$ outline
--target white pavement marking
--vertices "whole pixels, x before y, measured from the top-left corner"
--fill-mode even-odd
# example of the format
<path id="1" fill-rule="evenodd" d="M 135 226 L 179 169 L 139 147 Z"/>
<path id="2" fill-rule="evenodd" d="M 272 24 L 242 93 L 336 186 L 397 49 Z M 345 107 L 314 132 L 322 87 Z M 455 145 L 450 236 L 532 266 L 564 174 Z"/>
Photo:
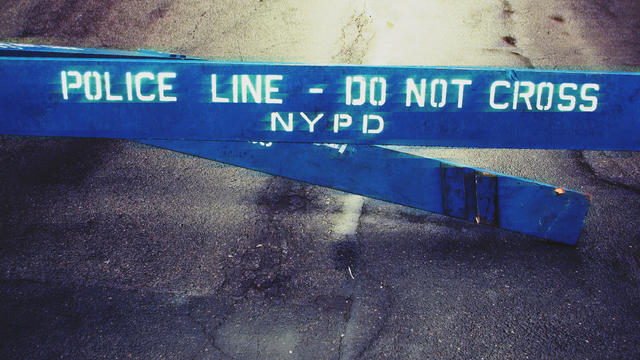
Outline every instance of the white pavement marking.
<path id="1" fill-rule="evenodd" d="M 364 203 L 364 199 L 362 196 L 354 195 L 345 195 L 343 198 L 343 210 L 337 221 L 337 222 L 334 228 L 334 233 L 338 235 L 347 236 L 351 236 L 356 234 L 360 217 L 362 212 L 362 208 Z"/>

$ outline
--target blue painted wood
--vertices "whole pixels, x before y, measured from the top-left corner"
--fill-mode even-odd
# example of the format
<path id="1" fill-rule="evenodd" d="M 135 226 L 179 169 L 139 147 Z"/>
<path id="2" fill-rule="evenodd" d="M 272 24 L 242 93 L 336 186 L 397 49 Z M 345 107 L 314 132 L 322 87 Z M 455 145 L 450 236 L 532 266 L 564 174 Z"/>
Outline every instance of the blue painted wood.
<path id="1" fill-rule="evenodd" d="M 326 66 L 212 62 L 196 60 L 138 59 L 14 58 L 0 58 L 0 134 L 24 135 L 201 140 L 256 140 L 290 142 L 418 145 L 507 148 L 591 149 L 640 150 L 640 78 L 638 73 L 609 73 L 530 70 L 352 66 Z M 234 74 L 240 87 L 236 103 L 232 92 Z M 363 105 L 356 105 L 360 100 L 360 80 L 364 80 Z M 513 93 L 517 86 L 520 95 L 514 111 Z M 109 73 L 110 101 L 107 96 L 105 72 Z M 131 87 L 127 86 L 126 73 L 132 74 Z M 284 131 L 289 125 L 289 115 L 292 119 L 291 131 Z M 310 125 L 321 114 L 311 133 Z M 347 92 L 351 91 L 351 103 L 347 104 Z M 381 96 L 384 82 L 387 96 Z M 247 89 L 243 104 L 242 88 Z M 445 83 L 448 90 L 442 98 Z M 422 78 L 426 88 L 422 94 Z M 407 108 L 407 92 L 411 103 Z M 473 82 L 463 86 L 462 81 Z"/>
<path id="2" fill-rule="evenodd" d="M 503 186 L 503 194 L 498 194 L 498 185 L 499 177 L 493 174 L 479 171 L 476 171 L 475 176 L 476 198 L 477 222 L 480 223 L 499 226 L 500 217 L 498 213 L 499 205 L 499 195 L 506 197 L 510 196 L 508 192 L 504 192 L 505 188 Z M 528 199 L 527 202 L 534 202 L 536 199 Z M 543 187 L 547 193 L 550 187 Z M 509 209 L 510 208 L 504 205 L 503 210 Z M 511 208 L 511 210 L 517 211 L 517 208 Z M 583 206 L 588 206 L 588 203 L 580 205 Z M 567 199 L 561 199 L 564 201 L 570 201 Z M 529 205 L 524 202 L 525 207 Z"/>
<path id="3" fill-rule="evenodd" d="M 637 74 L 611 74 L 520 70 L 390 67 L 318 66 L 204 62 L 176 55 L 143 50 L 132 52 L 113 50 L 0 44 L 0 76 L 0 115 L 0 132 L 9 134 L 139 138 L 166 138 L 175 140 L 148 139 L 143 142 L 257 170 L 516 231 L 567 244 L 576 243 L 588 208 L 589 199 L 587 195 L 521 179 L 369 146 L 330 147 L 314 145 L 278 143 L 263 147 L 242 142 L 180 141 L 175 139 L 231 140 L 264 139 L 297 142 L 344 142 L 459 146 L 638 149 L 637 123 L 632 120 L 638 99 Z M 597 85 L 597 91 L 575 94 L 575 107 L 599 104 L 593 111 L 558 111 L 571 102 L 571 94 L 557 92 L 544 102 L 544 91 L 528 100 L 541 108 L 529 109 L 519 101 L 520 109 L 497 109 L 513 98 L 505 92 L 519 81 L 530 81 L 532 86 L 570 86 Z M 282 100 L 281 104 L 258 103 L 248 94 L 246 103 L 234 103 L 229 88 L 234 75 L 248 74 L 250 81 L 269 74 L 283 76 L 272 96 Z M 364 105 L 345 104 L 346 92 L 354 92 L 358 103 L 359 87 L 345 87 L 349 75 L 353 81 L 360 75 L 366 86 L 377 85 L 373 92 L 365 91 Z M 431 83 L 442 95 L 445 84 L 450 87 L 463 80 L 471 81 L 464 96 L 448 93 L 441 100 L 427 92 Z M 384 120 L 384 129 L 378 133 L 363 133 L 364 115 L 368 115 L 369 129 L 376 129 Z M 298 117 L 291 131 L 282 131 L 289 112 Z M 407 78 L 415 82 L 411 106 L 407 106 Z M 283 121 L 271 124 L 269 115 L 277 111 Z M 327 115 L 315 123 L 312 133 L 308 124 L 321 113 Z M 136 75 L 146 73 L 139 88 L 134 87 Z M 493 95 L 490 90 L 495 81 L 505 81 Z M 79 86 L 63 86 L 63 75 L 66 82 L 79 80 Z M 211 83 L 211 73 L 225 80 Z M 346 115 L 350 116 L 351 126 L 342 126 Z M 215 99 L 228 98 L 228 103 L 211 103 Z M 383 80 L 387 91 L 383 102 L 381 87 Z M 159 80 L 161 73 L 169 74 L 164 83 Z M 549 100 L 557 109 L 544 109 Z M 126 72 L 131 74 L 131 85 L 127 86 Z M 425 93 L 417 93 L 424 79 Z M 217 95 L 213 96 L 212 83 L 217 85 Z M 423 94 L 425 104 L 415 105 Z M 97 84 L 99 79 L 102 93 L 98 97 Z M 266 101 L 266 86 L 260 96 Z M 335 113 L 340 123 L 332 122 Z M 152 94 L 154 101 L 144 100 Z M 77 70 L 77 78 L 69 75 Z"/>
<path id="4" fill-rule="evenodd" d="M 497 205 L 498 200 L 497 187 L 497 176 L 477 169 L 467 167 L 455 166 L 442 161 L 441 166 L 443 197 L 443 206 L 444 214 L 450 216 L 465 219 L 479 223 L 498 226 Z"/>
<path id="5" fill-rule="evenodd" d="M 194 155 L 234 165 L 383 200 L 467 220 L 470 213 L 477 211 L 478 218 L 473 221 L 527 234 L 552 241 L 572 245 L 577 242 L 589 205 L 589 195 L 540 183 L 442 161 L 422 157 L 373 146 L 335 146 L 281 143 L 267 143 L 263 145 L 241 142 L 144 140 L 143 143 Z M 474 193 L 465 194 L 465 177 L 473 180 L 477 188 Z M 467 211 L 464 207 L 475 209 Z M 472 200 L 473 204 L 465 205 Z"/>
<path id="6" fill-rule="evenodd" d="M 474 206 L 468 206 L 467 199 L 470 199 L 473 195 L 468 193 L 465 178 L 465 168 L 450 166 L 447 164 L 442 164 L 441 169 L 442 182 L 443 212 L 445 215 L 464 219 L 468 219 L 468 210 Z"/>
<path id="7" fill-rule="evenodd" d="M 470 221 L 478 221 L 477 210 L 477 204 L 478 196 L 476 186 L 476 173 L 478 172 L 469 168 L 465 168 L 464 175 L 465 206 L 466 208 L 466 219 Z"/>

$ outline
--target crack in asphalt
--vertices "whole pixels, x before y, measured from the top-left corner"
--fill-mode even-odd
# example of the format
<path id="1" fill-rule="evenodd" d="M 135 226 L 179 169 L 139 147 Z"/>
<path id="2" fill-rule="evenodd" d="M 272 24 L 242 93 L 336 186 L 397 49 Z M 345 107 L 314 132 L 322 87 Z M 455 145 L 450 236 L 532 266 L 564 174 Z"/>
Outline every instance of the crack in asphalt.
<path id="1" fill-rule="evenodd" d="M 504 49 L 488 48 L 484 48 L 481 50 L 491 53 L 496 53 L 512 55 L 520 59 L 526 68 L 533 69 L 535 68 L 535 66 L 530 58 L 522 54 L 521 52 L 510 49 Z"/>
<path id="2" fill-rule="evenodd" d="M 211 4 L 207 10 L 203 11 L 191 32 L 191 39 L 195 41 L 196 34 L 200 26 L 205 19 L 209 11 L 213 12 L 212 10 L 215 4 Z"/>
<path id="3" fill-rule="evenodd" d="M 333 56 L 332 60 L 336 62 L 344 62 L 356 64 L 362 64 L 364 61 L 364 57 L 367 51 L 368 46 L 374 35 L 372 29 L 372 22 L 371 17 L 367 12 L 364 1 L 362 8 L 354 13 L 344 25 L 341 30 L 341 35 L 339 41 L 342 45 L 338 53 Z"/>
<path id="4" fill-rule="evenodd" d="M 523 54 L 523 49 L 517 46 L 517 38 L 513 35 L 511 30 L 511 26 L 513 22 L 511 17 L 515 12 L 512 5 L 510 1 L 506 0 L 502 0 L 501 5 L 502 6 L 503 24 L 507 29 L 509 34 L 502 37 L 502 40 L 507 44 L 513 49 L 517 49 L 519 51 L 511 50 L 508 52 L 522 61 L 526 67 L 531 69 L 535 68 L 531 58 Z"/>
<path id="5" fill-rule="evenodd" d="M 368 340 L 362 349 L 362 350 L 357 353 L 355 357 L 356 359 L 360 357 L 371 348 L 374 344 L 382 335 L 384 330 L 385 330 L 387 321 L 390 315 L 390 311 L 394 303 L 391 300 L 391 295 L 389 291 L 389 287 L 381 281 L 377 279 L 368 273 L 364 272 L 365 276 L 367 276 L 376 283 L 380 283 L 384 291 L 385 295 L 385 306 L 381 309 L 382 317 L 380 321 L 376 331 Z"/>
<path id="6" fill-rule="evenodd" d="M 346 355 L 348 359 L 357 359 L 370 350 L 375 343 L 383 334 L 393 303 L 389 286 L 366 270 L 366 264 L 359 263 L 359 251 L 364 245 L 359 236 L 359 230 L 363 225 L 363 219 L 366 214 L 365 203 L 363 202 L 355 233 L 346 237 L 348 239 L 342 244 L 356 244 L 351 246 L 342 246 L 344 254 L 338 254 L 339 265 L 352 267 L 356 274 L 356 278 L 350 281 L 350 292 L 348 298 L 350 302 L 345 317 L 345 326 L 339 342 L 338 359 L 342 359 Z M 368 329 L 375 327 L 374 332 L 357 345 L 356 333 L 350 334 L 350 326 L 355 327 L 354 322 L 358 322 L 359 311 L 363 310 L 363 306 L 370 305 L 374 307 L 374 311 L 381 315 Z M 373 290 L 382 289 L 385 295 L 381 298 L 370 293 L 366 290 Z M 345 348 L 351 349 L 351 354 L 345 354 Z M 364 314 L 363 319 L 372 318 Z M 364 301 L 362 299 L 373 300 L 373 302 Z"/>
<path id="7" fill-rule="evenodd" d="M 580 166 L 591 176 L 596 179 L 596 180 L 611 186 L 620 188 L 634 193 L 640 195 L 640 188 L 617 181 L 603 176 L 599 174 L 590 163 L 584 155 L 584 151 L 577 151 L 577 159 Z"/>
<path id="8" fill-rule="evenodd" d="M 636 195 L 640 195 L 640 188 L 610 179 L 605 177 L 598 172 L 594 168 L 587 159 L 584 154 L 584 151 L 572 151 L 576 156 L 576 161 L 578 166 L 583 169 L 585 173 L 596 181 L 609 186 L 631 192 Z M 611 250 L 615 253 L 615 256 L 619 262 L 627 265 L 627 271 L 633 279 L 640 282 L 640 265 L 634 255 L 623 252 L 619 247 L 613 246 L 609 246 Z M 634 293 L 639 293 L 640 290 L 635 290 Z"/>
<path id="9" fill-rule="evenodd" d="M 358 359 L 371 349 L 378 339 L 383 335 L 393 304 L 389 286 L 379 279 L 367 272 L 363 271 L 358 273 L 360 278 L 366 278 L 366 281 L 356 280 L 353 288 L 353 292 L 348 299 L 351 299 L 351 303 L 347 309 L 345 328 L 343 332 L 344 336 L 341 335 L 339 346 L 339 355 L 338 359 L 343 359 L 346 354 L 348 359 Z M 375 319 L 373 324 L 365 329 L 375 328 L 371 335 L 363 339 L 361 343 L 357 344 L 358 339 L 355 332 L 350 334 L 349 327 L 355 327 L 354 323 L 358 322 L 357 316 L 364 305 L 372 305 L 379 316 L 377 322 Z M 381 298 L 372 296 L 365 290 L 372 290 L 379 286 L 383 291 L 385 295 Z M 373 302 L 370 304 L 361 300 L 364 299 L 381 300 L 380 302 Z M 345 348 L 352 350 L 350 354 L 345 351 Z M 363 319 L 371 318 L 370 316 L 364 315 Z"/>
<path id="10" fill-rule="evenodd" d="M 207 344 L 224 356 L 231 360 L 235 360 L 235 358 L 227 353 L 216 344 L 215 337 L 211 334 L 207 330 L 206 324 L 200 321 L 195 317 L 191 311 L 187 315 L 200 329 L 205 338 L 209 341 L 203 345 L 202 349 L 206 352 Z M 218 328 L 223 325 L 225 321 L 224 314 L 223 319 L 212 331 L 214 331 Z M 198 354 L 196 354 L 193 359 L 196 359 Z"/>
<path id="11" fill-rule="evenodd" d="M 525 66 L 530 69 L 534 69 L 535 67 L 531 59 L 527 56 L 526 56 L 519 52 L 513 51 L 509 52 L 524 62 Z"/>
<path id="12" fill-rule="evenodd" d="M 346 310 L 345 317 L 345 330 L 348 325 L 348 324 L 351 319 L 352 313 L 351 315 L 354 300 L 352 295 L 346 298 L 349 304 Z M 344 330 L 343 332 L 340 336 L 338 348 L 338 360 L 341 360 L 343 355 L 343 343 L 346 336 L 345 332 Z"/>

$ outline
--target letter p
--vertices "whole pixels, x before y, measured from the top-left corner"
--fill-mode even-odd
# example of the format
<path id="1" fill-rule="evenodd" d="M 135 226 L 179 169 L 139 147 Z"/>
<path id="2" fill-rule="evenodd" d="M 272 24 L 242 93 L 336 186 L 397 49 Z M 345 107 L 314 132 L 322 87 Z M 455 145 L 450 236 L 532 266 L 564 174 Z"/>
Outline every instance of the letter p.
<path id="1" fill-rule="evenodd" d="M 77 71 L 71 71 L 67 72 L 62 70 L 61 75 L 61 83 L 63 99 L 68 101 L 68 89 L 77 89 L 81 88 L 82 84 L 82 75 Z M 69 80 L 70 77 L 76 78 L 71 82 Z"/>
<path id="2" fill-rule="evenodd" d="M 341 128 L 345 128 L 351 126 L 352 122 L 352 118 L 350 115 L 346 114 L 335 114 L 334 117 L 334 130 L 333 128 L 334 133 L 338 133 L 340 129 Z"/>

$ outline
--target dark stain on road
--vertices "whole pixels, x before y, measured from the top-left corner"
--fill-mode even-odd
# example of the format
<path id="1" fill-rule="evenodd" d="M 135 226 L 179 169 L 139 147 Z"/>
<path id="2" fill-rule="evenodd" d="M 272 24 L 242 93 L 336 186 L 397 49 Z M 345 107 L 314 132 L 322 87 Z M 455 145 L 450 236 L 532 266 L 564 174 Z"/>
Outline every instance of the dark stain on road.
<path id="1" fill-rule="evenodd" d="M 512 36 L 506 36 L 502 37 L 502 39 L 503 41 L 511 46 L 513 46 L 515 47 L 517 42 L 515 38 Z"/>
<path id="2" fill-rule="evenodd" d="M 302 187 L 299 186 L 295 187 L 290 187 L 283 192 L 271 193 L 266 192 L 258 200 L 258 205 L 267 209 L 270 213 L 293 212 L 301 211 L 306 212 L 314 210 L 317 210 L 316 199 L 311 191 L 307 191 Z"/>
<path id="3" fill-rule="evenodd" d="M 100 25 L 111 11 L 117 0 L 70 0 L 62 2 L 58 0 L 44 0 L 36 3 L 28 13 L 28 19 L 21 35 L 25 37 L 32 37 L 37 36 L 41 37 L 60 36 L 78 38 L 91 34 L 95 34 L 99 32 Z"/>
<path id="4" fill-rule="evenodd" d="M 347 240 L 336 243 L 334 247 L 334 255 L 333 260 L 335 264 L 336 269 L 345 270 L 355 267 L 357 263 L 359 255 L 359 244 L 355 241 L 351 241 Z"/>
<path id="5" fill-rule="evenodd" d="M 276 299 L 290 296 L 293 290 L 290 286 L 291 279 L 296 276 L 296 262 L 303 258 L 307 249 L 297 247 L 299 243 L 313 248 L 312 243 L 304 244 L 305 239 L 300 239 L 296 225 L 289 222 L 289 218 L 304 216 L 308 213 L 319 211 L 317 195 L 314 191 L 314 187 L 278 177 L 273 177 L 256 202 L 263 217 L 259 222 L 260 226 L 254 238 L 248 240 L 245 248 L 238 250 L 238 254 L 228 260 L 223 291 L 230 294 L 234 299 L 240 299 L 256 293 L 269 298 Z"/>

